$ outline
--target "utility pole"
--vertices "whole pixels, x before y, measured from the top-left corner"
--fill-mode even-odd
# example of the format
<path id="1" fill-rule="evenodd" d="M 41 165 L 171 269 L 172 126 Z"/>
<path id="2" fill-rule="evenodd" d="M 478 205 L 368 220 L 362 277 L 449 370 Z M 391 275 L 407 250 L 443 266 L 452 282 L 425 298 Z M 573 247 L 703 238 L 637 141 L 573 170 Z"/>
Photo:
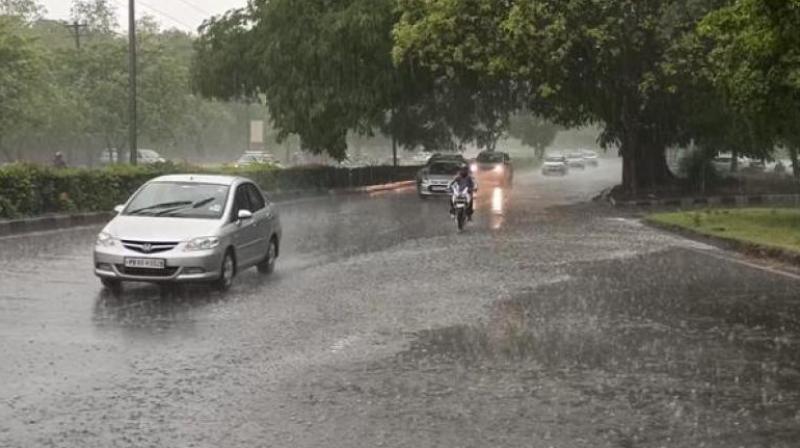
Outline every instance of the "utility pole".
<path id="1" fill-rule="evenodd" d="M 69 28 L 75 39 L 76 50 L 80 50 L 81 46 L 81 39 L 82 29 L 87 28 L 88 24 L 82 24 L 75 20 L 72 24 L 65 24 L 64 27 Z"/>
<path id="2" fill-rule="evenodd" d="M 136 57 L 136 41 L 135 18 L 135 0 L 129 0 L 129 153 L 131 165 L 136 165 L 138 156 L 137 131 L 137 97 L 136 74 L 137 70 Z"/>

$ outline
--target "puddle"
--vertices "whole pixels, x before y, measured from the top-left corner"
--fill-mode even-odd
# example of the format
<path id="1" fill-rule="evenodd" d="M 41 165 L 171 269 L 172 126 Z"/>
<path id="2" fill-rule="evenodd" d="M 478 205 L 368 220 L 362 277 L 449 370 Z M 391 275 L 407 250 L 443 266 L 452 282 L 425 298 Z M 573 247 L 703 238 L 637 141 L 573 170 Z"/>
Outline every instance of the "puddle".
<path id="1" fill-rule="evenodd" d="M 585 394 L 602 400 L 623 397 L 642 406 L 666 406 L 670 401 L 683 400 L 701 408 L 696 413 L 722 409 L 746 420 L 781 422 L 794 426 L 800 419 L 800 307 L 795 282 L 733 264 L 711 263 L 685 251 L 676 250 L 638 258 L 585 264 L 568 271 L 571 281 L 545 285 L 513 295 L 511 300 L 494 303 L 485 324 L 419 331 L 408 350 L 398 355 L 396 362 L 423 367 L 427 365 L 447 365 L 459 369 L 534 369 L 571 383 Z"/>

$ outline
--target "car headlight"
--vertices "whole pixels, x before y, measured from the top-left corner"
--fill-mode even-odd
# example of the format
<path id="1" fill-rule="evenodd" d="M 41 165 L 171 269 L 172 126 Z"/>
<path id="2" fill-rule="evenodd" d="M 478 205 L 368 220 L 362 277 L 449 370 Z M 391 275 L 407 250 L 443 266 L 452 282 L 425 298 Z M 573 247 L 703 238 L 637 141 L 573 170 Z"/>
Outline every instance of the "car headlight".
<path id="1" fill-rule="evenodd" d="M 474 173 L 478 171 L 478 167 L 477 164 L 471 164 L 470 166 L 470 170 Z"/>
<path id="2" fill-rule="evenodd" d="M 115 240 L 112 235 L 106 232 L 102 232 L 97 235 L 96 241 L 96 246 L 105 247 L 111 247 L 115 245 Z"/>
<path id="3" fill-rule="evenodd" d="M 218 237 L 199 237 L 193 239 L 188 242 L 185 248 L 186 251 L 196 251 L 212 249 L 218 246 L 220 242 Z"/>

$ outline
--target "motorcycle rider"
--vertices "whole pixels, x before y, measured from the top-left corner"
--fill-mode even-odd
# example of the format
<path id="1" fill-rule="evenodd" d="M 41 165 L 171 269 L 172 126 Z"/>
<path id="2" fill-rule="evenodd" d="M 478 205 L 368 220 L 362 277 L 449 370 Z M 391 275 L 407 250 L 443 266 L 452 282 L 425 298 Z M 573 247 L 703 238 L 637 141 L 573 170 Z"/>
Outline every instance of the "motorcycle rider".
<path id="1" fill-rule="evenodd" d="M 474 209 L 474 194 L 478 189 L 478 185 L 476 180 L 471 174 L 470 169 L 468 165 L 463 165 L 454 179 L 450 183 L 448 188 L 452 191 L 453 187 L 457 186 L 460 191 L 467 189 L 469 196 L 469 202 L 466 211 L 467 217 L 471 222 Z M 455 205 L 452 197 L 451 196 L 450 207 L 450 215 L 455 217 Z"/>

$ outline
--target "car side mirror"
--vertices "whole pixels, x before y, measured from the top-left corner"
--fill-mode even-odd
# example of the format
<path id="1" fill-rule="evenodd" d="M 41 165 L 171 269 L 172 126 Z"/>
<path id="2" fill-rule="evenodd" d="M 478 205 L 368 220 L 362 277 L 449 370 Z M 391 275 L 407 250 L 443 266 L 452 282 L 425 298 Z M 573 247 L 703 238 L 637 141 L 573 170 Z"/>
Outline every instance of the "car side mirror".
<path id="1" fill-rule="evenodd" d="M 253 215 L 252 211 L 246 210 L 239 210 L 238 214 L 237 216 L 238 220 L 242 221 L 252 219 Z"/>
<path id="2" fill-rule="evenodd" d="M 113 208 L 115 209 L 113 209 L 116 214 L 121 214 L 124 209 L 124 205 L 118 205 Z"/>

